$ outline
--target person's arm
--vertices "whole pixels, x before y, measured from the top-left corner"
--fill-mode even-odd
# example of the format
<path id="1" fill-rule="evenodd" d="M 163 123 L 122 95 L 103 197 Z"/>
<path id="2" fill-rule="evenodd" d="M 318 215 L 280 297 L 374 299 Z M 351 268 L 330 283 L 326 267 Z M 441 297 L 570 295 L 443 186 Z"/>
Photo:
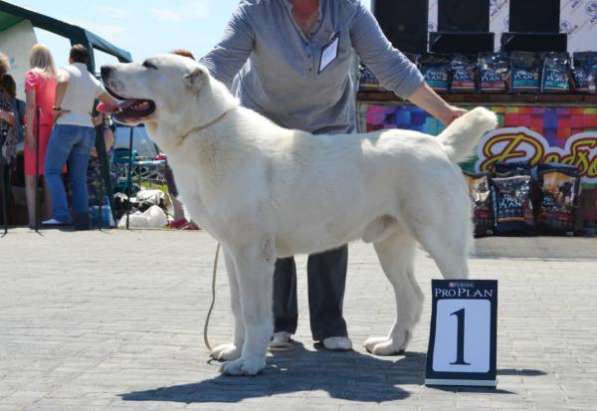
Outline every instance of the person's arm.
<path id="1" fill-rule="evenodd" d="M 30 150 L 35 150 L 36 146 L 36 142 L 34 134 L 34 122 L 36 114 L 36 98 L 35 89 L 29 88 L 31 89 L 26 89 L 26 102 L 25 125 L 25 143 Z"/>
<path id="2" fill-rule="evenodd" d="M 426 111 L 441 121 L 443 124 L 448 125 L 454 120 L 467 112 L 466 110 L 456 107 L 450 105 L 435 92 L 427 83 L 422 83 L 408 98 L 409 101 Z"/>
<path id="3" fill-rule="evenodd" d="M 373 15 L 359 2 L 352 24 L 350 33 L 353 47 L 365 65 L 370 69 L 380 82 L 383 87 L 394 92 L 399 96 L 412 102 L 446 124 L 447 124 L 467 111 L 449 105 L 426 84 L 423 76 L 415 65 L 406 56 L 396 49 L 392 45 L 387 39 Z"/>
<path id="4" fill-rule="evenodd" d="M 54 122 L 66 111 L 62 109 L 62 105 L 66 91 L 68 87 L 69 79 L 69 73 L 63 70 L 58 74 L 57 79 L 54 108 L 53 107 Z"/>
<path id="5" fill-rule="evenodd" d="M 240 70 L 250 55 L 254 47 L 255 36 L 249 21 L 248 10 L 250 6 L 241 2 L 228 23 L 225 29 L 223 39 L 206 55 L 200 59 L 200 62 L 206 66 L 212 76 L 221 81 L 230 88 L 233 80 L 236 75 Z"/>

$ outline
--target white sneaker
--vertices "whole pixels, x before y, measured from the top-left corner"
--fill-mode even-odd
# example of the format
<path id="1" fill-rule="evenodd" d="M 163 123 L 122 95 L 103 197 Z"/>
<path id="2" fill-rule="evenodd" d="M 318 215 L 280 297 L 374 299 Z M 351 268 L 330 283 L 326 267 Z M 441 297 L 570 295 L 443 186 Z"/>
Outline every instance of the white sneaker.
<path id="1" fill-rule="evenodd" d="M 325 349 L 332 351 L 347 351 L 352 350 L 352 344 L 351 340 L 347 337 L 329 337 L 324 339 L 322 343 Z"/>
<path id="2" fill-rule="evenodd" d="M 292 347 L 292 343 L 291 334 L 287 332 L 282 331 L 282 332 L 275 332 L 269 345 L 269 348 L 276 351 L 281 351 L 288 350 Z"/>
<path id="3" fill-rule="evenodd" d="M 52 218 L 42 222 L 41 225 L 44 226 L 50 227 L 54 226 L 56 227 L 65 226 L 69 225 L 69 223 L 60 221 L 56 219 Z"/>

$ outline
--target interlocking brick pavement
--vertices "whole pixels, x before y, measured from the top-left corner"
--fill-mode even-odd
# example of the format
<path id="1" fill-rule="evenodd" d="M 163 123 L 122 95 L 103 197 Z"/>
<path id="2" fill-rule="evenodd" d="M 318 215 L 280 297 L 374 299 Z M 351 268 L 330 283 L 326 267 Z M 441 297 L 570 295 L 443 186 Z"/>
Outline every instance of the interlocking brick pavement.
<path id="1" fill-rule="evenodd" d="M 430 309 L 427 297 L 422 319 L 406 356 L 383 358 L 365 354 L 361 344 L 369 334 L 384 335 L 394 318 L 393 294 L 377 263 L 373 249 L 365 244 L 352 244 L 344 311 L 356 352 L 332 353 L 315 350 L 309 334 L 304 256 L 298 258 L 300 323 L 296 339 L 301 342 L 293 351 L 270 356 L 267 370 L 257 378 L 220 377 L 217 364 L 207 364 L 208 353 L 202 342 L 202 326 L 209 302 L 211 267 L 215 243 L 205 233 L 155 231 L 63 232 L 50 230 L 40 235 L 19 228 L 0 240 L 0 410 L 134 410 L 223 409 L 278 410 L 282 409 L 351 411 L 403 409 L 422 410 L 470 409 L 530 410 L 597 409 L 597 239 L 572 238 L 497 238 L 480 240 L 470 266 L 474 277 L 500 279 L 498 358 L 498 389 L 438 389 L 423 386 Z M 227 282 L 222 265 L 218 279 L 218 298 L 210 332 L 212 343 L 228 342 L 231 331 Z M 428 297 L 431 277 L 440 278 L 436 266 L 422 250 L 417 255 L 417 279 Z"/>

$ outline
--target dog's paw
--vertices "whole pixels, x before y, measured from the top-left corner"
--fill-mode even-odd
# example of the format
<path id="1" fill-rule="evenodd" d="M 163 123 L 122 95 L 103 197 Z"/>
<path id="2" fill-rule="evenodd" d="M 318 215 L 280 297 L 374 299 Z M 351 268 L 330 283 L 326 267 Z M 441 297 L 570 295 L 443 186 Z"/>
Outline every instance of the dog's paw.
<path id="1" fill-rule="evenodd" d="M 220 370 L 223 374 L 233 376 L 252 376 L 256 375 L 260 372 L 265 368 L 265 358 L 257 358 L 243 359 L 242 357 L 232 361 L 228 361 L 223 364 Z"/>
<path id="2" fill-rule="evenodd" d="M 368 352 L 375 355 L 384 356 L 403 354 L 410 340 L 410 331 L 406 330 L 397 334 L 399 334 L 400 338 L 396 336 L 386 337 L 371 337 L 366 340 L 364 344 L 365 347 Z"/>
<path id="3" fill-rule="evenodd" d="M 238 359 L 241 355 L 241 348 L 231 343 L 227 344 L 223 344 L 218 346 L 214 348 L 210 354 L 211 358 L 218 361 L 228 361 Z"/>

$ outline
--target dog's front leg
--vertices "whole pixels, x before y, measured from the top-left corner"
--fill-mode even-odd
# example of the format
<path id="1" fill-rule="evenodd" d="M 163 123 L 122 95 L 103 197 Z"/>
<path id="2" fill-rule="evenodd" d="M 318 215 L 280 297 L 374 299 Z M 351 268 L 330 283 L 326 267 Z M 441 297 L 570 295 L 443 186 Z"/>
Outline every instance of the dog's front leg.
<path id="1" fill-rule="evenodd" d="M 274 257 L 270 249 L 270 241 L 265 241 L 266 247 L 264 247 L 264 242 L 237 250 L 233 252 L 238 281 L 242 316 L 245 332 L 244 342 L 240 358 L 223 364 L 222 371 L 229 375 L 257 375 L 265 366 L 265 359 L 267 347 L 273 332 L 273 314 L 272 310 Z"/>
<path id="2" fill-rule="evenodd" d="M 244 341 L 244 336 L 245 332 L 242 315 L 237 272 L 232 255 L 224 246 L 223 249 L 226 269 L 228 274 L 230 293 L 231 308 L 234 319 L 234 339 L 232 343 L 223 344 L 214 348 L 210 354 L 213 359 L 220 361 L 234 360 L 240 357 Z"/>

